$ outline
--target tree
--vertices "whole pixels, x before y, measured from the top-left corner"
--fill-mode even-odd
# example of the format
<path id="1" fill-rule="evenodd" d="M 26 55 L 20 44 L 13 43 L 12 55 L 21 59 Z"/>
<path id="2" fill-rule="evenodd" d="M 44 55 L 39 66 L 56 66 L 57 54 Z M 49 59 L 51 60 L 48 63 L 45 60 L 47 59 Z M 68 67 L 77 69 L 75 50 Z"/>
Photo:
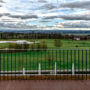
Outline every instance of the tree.
<path id="1" fill-rule="evenodd" d="M 11 43 L 11 45 L 10 43 L 8 47 L 11 49 L 13 48 L 14 49 L 22 49 L 22 47 L 23 49 L 22 44 L 15 44 Z"/>
<path id="2" fill-rule="evenodd" d="M 23 44 L 15 44 L 15 49 L 23 49 Z"/>
<path id="3" fill-rule="evenodd" d="M 35 48 L 35 44 L 31 44 L 30 47 L 31 50 L 34 50 Z"/>
<path id="4" fill-rule="evenodd" d="M 62 43 L 60 39 L 55 39 L 54 42 L 55 47 L 61 47 L 62 45 Z"/>
<path id="5" fill-rule="evenodd" d="M 10 49 L 15 48 L 15 44 L 11 43 L 8 45 L 9 50 Z"/>
<path id="6" fill-rule="evenodd" d="M 43 45 L 41 45 L 43 50 L 46 50 L 47 49 L 47 45 L 45 41 L 41 41 L 43 42 L 41 44 Z"/>
<path id="7" fill-rule="evenodd" d="M 39 43 L 36 44 L 37 50 L 38 51 L 42 50 L 41 49 L 41 44 Z"/>
<path id="8" fill-rule="evenodd" d="M 23 45 L 24 50 L 25 49 L 29 49 L 29 44 L 25 43 Z"/>

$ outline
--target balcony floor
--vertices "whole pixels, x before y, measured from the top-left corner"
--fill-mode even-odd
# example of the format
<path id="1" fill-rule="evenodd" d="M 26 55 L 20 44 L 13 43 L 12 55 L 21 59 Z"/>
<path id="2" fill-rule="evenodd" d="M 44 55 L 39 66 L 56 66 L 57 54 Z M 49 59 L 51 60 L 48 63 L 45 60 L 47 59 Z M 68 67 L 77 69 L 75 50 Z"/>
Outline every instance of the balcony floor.
<path id="1" fill-rule="evenodd" d="M 35 80 L 37 81 L 33 80 L 16 80 L 10 81 L 6 80 L 8 81 L 0 81 L 0 90 L 90 90 L 90 81 L 88 80 L 57 80 L 59 81 L 55 80 Z"/>

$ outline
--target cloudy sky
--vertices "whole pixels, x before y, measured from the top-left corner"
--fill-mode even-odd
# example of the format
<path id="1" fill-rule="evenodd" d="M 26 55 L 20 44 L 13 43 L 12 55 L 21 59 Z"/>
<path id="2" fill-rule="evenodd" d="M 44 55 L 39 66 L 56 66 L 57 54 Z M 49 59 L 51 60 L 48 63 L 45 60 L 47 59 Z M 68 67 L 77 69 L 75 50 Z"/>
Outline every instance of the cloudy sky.
<path id="1" fill-rule="evenodd" d="M 46 28 L 51 29 L 59 28 L 57 29 L 66 28 L 74 28 L 72 29 L 80 28 L 88 28 L 86 29 L 90 28 L 90 0 L 0 0 L 0 29 L 48 29 Z"/>

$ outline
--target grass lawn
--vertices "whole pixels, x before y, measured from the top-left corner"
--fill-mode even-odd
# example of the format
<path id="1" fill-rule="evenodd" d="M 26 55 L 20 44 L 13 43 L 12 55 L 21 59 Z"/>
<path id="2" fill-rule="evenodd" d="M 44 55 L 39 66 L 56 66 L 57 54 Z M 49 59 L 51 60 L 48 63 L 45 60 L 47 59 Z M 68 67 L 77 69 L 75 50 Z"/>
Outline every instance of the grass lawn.
<path id="1" fill-rule="evenodd" d="M 61 40 L 62 44 L 62 46 L 60 47 L 55 47 L 54 43 L 54 39 L 26 39 L 24 40 L 32 41 L 39 41 L 40 42 L 45 41 L 48 47 L 48 48 L 55 49 L 90 49 L 90 41 L 88 40 L 84 41 L 84 40 L 79 41 L 73 40 L 64 40 L 66 39 Z M 4 48 L 2 49 L 7 48 L 8 48 L 8 45 L 10 44 L 6 43 L 0 43 L 0 48 Z M 13 41 L 18 40 L 22 40 L 24 39 L 8 39 L 7 41 Z M 6 41 L 5 39 L 3 40 L 4 39 L 0 39 L 0 41 Z M 76 47 L 77 46 L 79 47 Z"/>
<path id="2" fill-rule="evenodd" d="M 22 70 L 24 68 L 27 70 L 38 70 L 38 66 L 39 62 L 41 65 L 41 69 L 43 70 L 47 70 L 45 69 L 50 70 L 48 69 L 53 70 L 54 70 L 55 64 L 56 61 L 57 65 L 57 70 L 71 69 L 72 67 L 73 62 L 75 66 L 75 69 L 90 69 L 90 50 L 89 52 L 90 47 L 90 43 L 89 39 L 88 41 L 83 41 L 67 40 L 61 40 L 62 44 L 62 46 L 60 47 L 55 47 L 54 44 L 54 40 L 52 39 L 43 39 L 33 40 L 35 39 L 30 40 L 26 39 L 29 41 L 37 41 L 41 42 L 42 41 L 46 41 L 48 48 L 49 49 L 66 49 L 64 50 L 60 50 L 54 51 L 56 50 L 51 51 L 53 50 L 47 51 L 29 51 L 25 52 L 9 53 L 8 54 L 6 53 L 0 54 L 0 67 L 2 71 L 5 70 L 3 71 L 9 70 L 7 71 L 12 70 Z M 3 48 L 7 48 L 9 44 L 0 44 L 0 47 Z M 67 51 L 67 49 L 77 49 L 76 51 L 70 51 L 72 50 Z M 78 52 L 78 49 L 84 49 L 88 49 L 88 51 L 83 50 L 85 51 L 79 50 Z M 16 40 L 15 38 L 14 40 Z M 79 47 L 76 47 L 77 46 Z"/>
<path id="3" fill-rule="evenodd" d="M 90 69 L 90 51 L 88 50 L 89 51 L 75 50 L 77 51 L 69 50 L 56 50 L 58 51 L 53 50 L 49 50 L 47 51 L 35 51 L 19 52 L 15 53 L 1 54 L 0 58 L 1 60 L 0 59 L 1 70 L 22 70 L 24 68 L 27 70 L 38 70 L 38 66 L 39 62 L 41 65 L 41 69 L 44 70 L 54 70 L 55 64 L 56 61 L 57 65 L 57 70 L 71 69 L 72 67 L 73 62 L 75 66 L 75 69 Z"/>

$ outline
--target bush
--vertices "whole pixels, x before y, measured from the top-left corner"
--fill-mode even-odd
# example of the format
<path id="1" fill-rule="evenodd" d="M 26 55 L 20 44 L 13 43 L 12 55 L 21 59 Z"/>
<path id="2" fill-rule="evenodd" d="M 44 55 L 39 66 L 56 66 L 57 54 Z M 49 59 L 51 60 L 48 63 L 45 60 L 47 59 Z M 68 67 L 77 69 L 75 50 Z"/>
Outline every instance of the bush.
<path id="1" fill-rule="evenodd" d="M 8 47 L 10 49 L 15 48 L 15 44 L 11 43 L 10 43 Z"/>
<path id="2" fill-rule="evenodd" d="M 42 50 L 46 50 L 47 49 L 47 45 L 45 41 L 40 42 L 42 43 L 38 43 L 36 44 L 36 48 L 38 51 Z"/>
<path id="3" fill-rule="evenodd" d="M 42 48 L 40 43 L 37 43 L 36 46 L 37 51 L 40 51 Z"/>
<path id="4" fill-rule="evenodd" d="M 77 47 L 78 47 L 78 45 L 74 46 Z"/>
<path id="5" fill-rule="evenodd" d="M 60 39 L 55 39 L 54 42 L 55 47 L 61 47 L 62 45 L 62 43 Z"/>
<path id="6" fill-rule="evenodd" d="M 29 49 L 29 44 L 25 43 L 23 45 L 23 49 Z"/>
<path id="7" fill-rule="evenodd" d="M 31 44 L 30 47 L 31 50 L 34 50 L 35 48 L 35 44 Z"/>
<path id="8" fill-rule="evenodd" d="M 47 49 L 47 45 L 45 41 L 42 41 L 41 45 L 42 43 L 41 47 L 42 45 L 42 49 L 46 50 Z"/>
<path id="9" fill-rule="evenodd" d="M 11 48 L 16 49 L 23 49 L 22 44 L 16 44 L 10 43 L 9 45 L 9 49 L 13 49 Z"/>
<path id="10" fill-rule="evenodd" d="M 23 49 L 23 44 L 15 44 L 15 49 Z"/>

